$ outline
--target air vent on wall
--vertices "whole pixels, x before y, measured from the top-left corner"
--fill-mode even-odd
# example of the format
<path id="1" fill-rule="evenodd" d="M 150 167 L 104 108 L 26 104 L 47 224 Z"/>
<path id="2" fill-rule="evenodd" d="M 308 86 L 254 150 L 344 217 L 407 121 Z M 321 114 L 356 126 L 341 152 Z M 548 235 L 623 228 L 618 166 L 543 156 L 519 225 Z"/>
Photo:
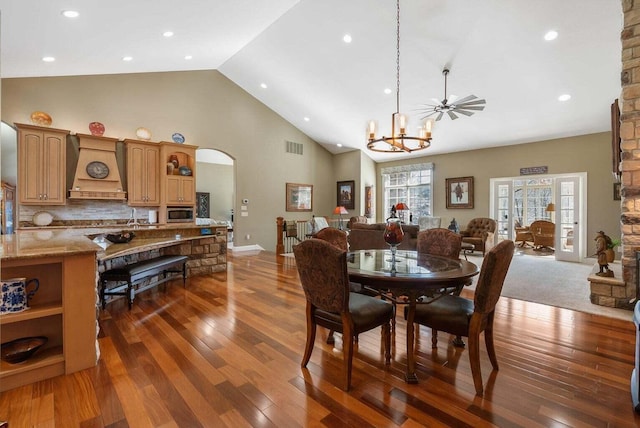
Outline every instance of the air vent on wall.
<path id="1" fill-rule="evenodd" d="M 303 144 L 289 141 L 286 141 L 286 152 L 299 155 L 303 155 Z"/>

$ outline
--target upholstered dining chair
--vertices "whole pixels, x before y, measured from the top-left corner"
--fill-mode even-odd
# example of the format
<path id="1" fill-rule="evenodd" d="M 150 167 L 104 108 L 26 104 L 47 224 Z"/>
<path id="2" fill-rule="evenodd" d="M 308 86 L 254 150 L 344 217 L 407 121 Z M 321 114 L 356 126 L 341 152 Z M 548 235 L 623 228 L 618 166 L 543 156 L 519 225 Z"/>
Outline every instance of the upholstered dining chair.
<path id="1" fill-rule="evenodd" d="M 293 247 L 294 255 L 302 286 L 306 297 L 307 339 L 301 366 L 306 367 L 313 350 L 317 325 L 342 333 L 343 343 L 343 369 L 344 373 L 343 390 L 350 390 L 354 339 L 359 334 L 382 325 L 382 336 L 385 364 L 389 365 L 391 344 L 390 329 L 390 321 L 393 314 L 392 304 L 380 299 L 349 291 L 349 280 L 346 259 L 346 252 L 323 240 L 311 238 Z"/>
<path id="2" fill-rule="evenodd" d="M 342 230 L 332 227 L 328 227 L 323 229 L 316 233 L 315 237 L 319 239 L 326 241 L 332 244 L 343 251 L 348 251 L 348 236 L 346 232 Z"/>
<path id="3" fill-rule="evenodd" d="M 448 229 L 440 228 L 433 228 L 420 231 L 417 236 L 417 252 L 441 256 L 456 260 L 458 260 L 461 249 L 462 240 L 462 236 Z"/>
<path id="4" fill-rule="evenodd" d="M 484 330 L 485 344 L 493 369 L 498 370 L 498 364 L 494 347 L 493 326 L 495 307 L 500 296 L 504 281 L 513 256 L 515 246 L 513 241 L 503 240 L 485 254 L 479 276 L 473 301 L 459 296 L 445 295 L 431 303 L 417 306 L 415 313 L 414 322 L 427 326 L 432 328 L 432 347 L 437 348 L 437 331 L 444 331 L 454 335 L 467 337 L 469 345 L 469 356 L 472 375 L 477 396 L 483 396 L 483 388 L 479 351 L 480 333 Z M 408 314 L 405 309 L 405 319 Z"/>

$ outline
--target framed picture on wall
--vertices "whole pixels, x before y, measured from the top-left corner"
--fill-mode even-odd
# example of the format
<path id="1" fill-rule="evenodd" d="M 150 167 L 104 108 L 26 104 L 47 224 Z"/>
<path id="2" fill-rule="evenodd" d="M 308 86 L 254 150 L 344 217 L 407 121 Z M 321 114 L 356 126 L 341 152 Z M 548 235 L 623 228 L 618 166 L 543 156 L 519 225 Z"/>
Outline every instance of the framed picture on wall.
<path id="1" fill-rule="evenodd" d="M 619 182 L 615 182 L 617 183 L 613 183 L 613 199 L 616 200 L 621 200 L 621 183 Z"/>
<path id="2" fill-rule="evenodd" d="M 292 183 L 286 183 L 286 211 L 293 212 L 308 212 L 312 211 L 313 185 Z"/>
<path id="3" fill-rule="evenodd" d="M 196 218 L 210 218 L 210 192 L 196 192 Z"/>
<path id="4" fill-rule="evenodd" d="M 446 178 L 446 208 L 449 209 L 459 208 L 464 209 L 470 209 L 474 208 L 474 194 L 473 177 L 460 177 L 456 178 Z"/>
<path id="5" fill-rule="evenodd" d="M 337 206 L 342 206 L 346 209 L 355 209 L 355 181 L 351 180 L 352 181 L 341 181 L 337 182 Z"/>
<path id="6" fill-rule="evenodd" d="M 373 186 L 365 186 L 365 208 L 364 213 L 367 218 L 371 218 L 373 210 L 372 209 L 372 200 Z"/>

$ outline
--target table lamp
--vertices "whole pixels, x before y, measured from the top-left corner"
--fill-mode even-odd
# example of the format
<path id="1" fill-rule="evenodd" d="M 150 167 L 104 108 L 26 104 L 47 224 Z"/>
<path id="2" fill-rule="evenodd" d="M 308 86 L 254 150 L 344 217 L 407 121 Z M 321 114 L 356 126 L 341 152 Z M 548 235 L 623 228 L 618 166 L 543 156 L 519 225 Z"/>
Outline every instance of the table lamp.
<path id="1" fill-rule="evenodd" d="M 340 217 L 339 222 L 339 229 L 342 230 L 343 230 L 343 222 L 342 215 L 344 214 L 348 214 L 348 212 L 345 208 L 344 206 L 338 206 L 334 209 L 333 214 L 339 214 Z"/>
<path id="2" fill-rule="evenodd" d="M 399 202 L 399 203 L 395 205 L 396 212 L 397 211 L 408 211 L 409 209 L 408 205 L 403 202 Z M 404 214 L 402 214 L 401 217 L 402 222 L 405 223 Z"/>
<path id="3" fill-rule="evenodd" d="M 553 214 L 555 211 L 555 204 L 553 203 L 549 203 L 546 208 L 546 212 L 550 213 L 550 220 L 553 221 Z"/>

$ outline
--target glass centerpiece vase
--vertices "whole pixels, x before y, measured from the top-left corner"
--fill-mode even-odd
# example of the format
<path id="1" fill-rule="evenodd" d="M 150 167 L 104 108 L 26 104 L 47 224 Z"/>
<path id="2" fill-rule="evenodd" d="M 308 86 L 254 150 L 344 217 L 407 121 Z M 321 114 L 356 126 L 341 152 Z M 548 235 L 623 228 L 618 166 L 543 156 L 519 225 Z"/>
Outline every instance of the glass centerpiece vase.
<path id="1" fill-rule="evenodd" d="M 404 236 L 404 232 L 402 228 L 400 219 L 392 215 L 392 216 L 387 219 L 383 237 L 386 243 L 390 246 L 392 257 L 390 261 L 395 265 L 396 259 L 396 253 L 397 247 L 403 240 Z"/>

